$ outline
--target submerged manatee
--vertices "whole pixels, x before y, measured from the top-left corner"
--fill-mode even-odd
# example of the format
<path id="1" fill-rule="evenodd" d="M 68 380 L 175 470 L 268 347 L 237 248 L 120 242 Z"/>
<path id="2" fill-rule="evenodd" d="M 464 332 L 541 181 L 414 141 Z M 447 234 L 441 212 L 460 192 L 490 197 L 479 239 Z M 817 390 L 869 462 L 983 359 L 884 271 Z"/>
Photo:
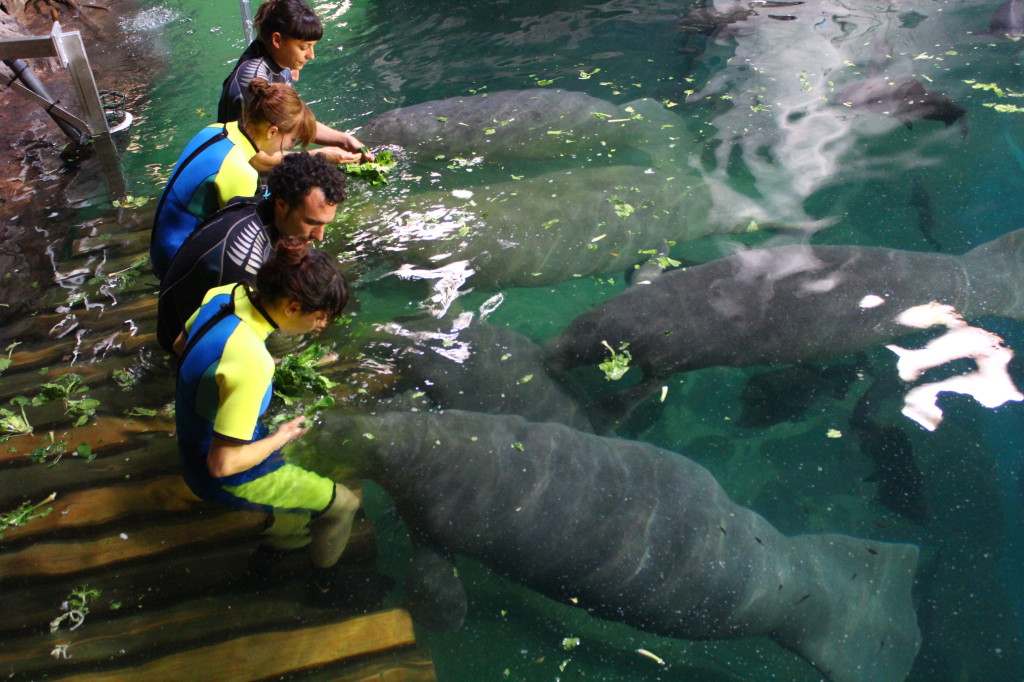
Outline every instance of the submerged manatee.
<path id="1" fill-rule="evenodd" d="M 439 165 L 434 177 L 406 177 L 407 185 L 389 206 L 367 205 L 364 212 L 349 211 L 345 218 L 357 227 L 356 245 L 365 245 L 367 253 L 386 254 L 391 262 L 413 269 L 440 268 L 467 261 L 473 273 L 469 285 L 478 288 L 548 285 L 573 278 L 622 271 L 637 260 L 637 252 L 656 249 L 665 241 L 686 241 L 715 233 L 747 228 L 730 221 L 709 222 L 710 197 L 692 159 L 692 144 L 680 118 L 650 98 L 619 106 L 577 92 L 541 89 L 503 92 L 426 103 L 385 113 L 359 132 L 363 141 L 400 143 L 423 163 L 442 157 L 482 155 L 487 161 L 502 161 L 500 170 L 494 165 L 470 174 L 441 173 L 447 166 Z"/>
<path id="2" fill-rule="evenodd" d="M 680 121 L 657 103 L 646 99 L 620 106 L 579 92 L 559 89 L 536 88 L 527 90 L 503 91 L 431 101 L 389 111 L 373 119 L 360 130 L 360 138 L 369 145 L 398 144 L 413 154 L 428 159 L 479 154 L 496 161 L 515 159 L 552 159 L 594 149 L 610 152 L 616 148 L 661 146 L 667 142 L 666 129 L 682 128 Z"/>
<path id="3" fill-rule="evenodd" d="M 849 85 L 836 94 L 835 102 L 845 106 L 895 118 L 908 128 L 912 128 L 912 121 L 916 119 L 942 121 L 947 127 L 959 120 L 962 135 L 967 136 L 966 110 L 946 95 L 927 89 L 921 81 L 911 76 L 879 76 Z"/>
<path id="4" fill-rule="evenodd" d="M 402 377 L 401 388 L 424 394 L 434 407 L 500 414 L 520 415 L 530 421 L 552 421 L 586 431 L 593 430 L 585 412 L 560 383 L 551 378 L 545 371 L 542 349 L 528 337 L 506 328 L 478 321 L 456 328 L 431 318 L 401 325 L 392 322 L 383 328 L 393 340 L 394 362 Z"/>
<path id="5" fill-rule="evenodd" d="M 720 231 L 705 221 L 710 201 L 700 181 L 695 176 L 646 173 L 638 166 L 601 166 L 558 171 L 474 188 L 471 192 L 425 192 L 411 195 L 394 209 L 347 216 L 362 227 L 362 238 L 376 253 L 384 253 L 410 268 L 440 268 L 458 261 L 468 261 L 474 287 L 492 289 L 513 286 L 543 286 L 574 278 L 621 271 L 636 262 L 638 252 L 657 249 L 666 241 L 687 241 Z"/>
<path id="6" fill-rule="evenodd" d="M 647 285 L 631 288 L 574 319 L 546 348 L 550 368 L 557 374 L 577 366 L 598 364 L 608 358 L 606 343 L 617 349 L 624 343 L 648 380 L 620 395 L 626 404 L 645 395 L 659 380 L 672 374 L 717 365 L 745 366 L 795 363 L 822 360 L 879 345 L 918 329 L 902 325 L 895 317 L 908 308 L 935 301 L 953 306 L 966 320 L 984 315 L 1024 319 L 1024 230 L 1017 230 L 960 256 L 870 247 L 794 245 L 752 250 L 690 268 L 665 273 Z"/>
<path id="7" fill-rule="evenodd" d="M 408 526 L 416 550 L 405 593 L 414 618 L 437 627 L 459 628 L 467 603 L 451 558 L 463 554 L 546 596 L 584 608 L 592 614 L 665 636 L 706 639 L 766 635 L 802 656 L 836 682 L 896 682 L 906 678 L 920 643 L 910 592 L 918 549 L 833 534 L 784 536 L 759 515 L 732 502 L 707 470 L 683 456 L 640 443 L 585 434 L 559 424 L 527 422 L 519 417 L 448 411 L 441 413 L 395 413 L 372 417 L 346 417 L 334 411 L 310 436 L 318 468 L 326 473 L 340 460 L 360 462 L 364 473 L 387 489 Z"/>

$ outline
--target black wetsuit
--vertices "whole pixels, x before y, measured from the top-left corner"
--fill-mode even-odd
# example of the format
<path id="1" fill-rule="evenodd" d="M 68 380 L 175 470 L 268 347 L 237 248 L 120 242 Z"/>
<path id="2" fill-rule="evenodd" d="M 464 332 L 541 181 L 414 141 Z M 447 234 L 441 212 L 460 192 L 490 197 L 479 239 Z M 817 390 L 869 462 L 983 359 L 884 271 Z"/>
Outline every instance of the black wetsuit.
<path id="1" fill-rule="evenodd" d="M 240 120 L 245 99 L 248 94 L 248 84 L 255 77 L 265 78 L 269 83 L 293 83 L 290 69 L 277 65 L 266 51 L 262 42 L 255 39 L 240 57 L 233 70 L 223 84 L 218 110 L 218 123 Z"/>
<path id="2" fill-rule="evenodd" d="M 192 233 L 176 253 L 161 283 L 158 308 L 157 339 L 161 346 L 169 351 L 188 319 L 200 306 L 207 291 L 221 285 L 243 281 L 254 282 L 257 271 L 266 259 L 278 234 L 273 224 L 273 205 L 270 199 L 236 197 L 225 208 L 216 213 Z"/>

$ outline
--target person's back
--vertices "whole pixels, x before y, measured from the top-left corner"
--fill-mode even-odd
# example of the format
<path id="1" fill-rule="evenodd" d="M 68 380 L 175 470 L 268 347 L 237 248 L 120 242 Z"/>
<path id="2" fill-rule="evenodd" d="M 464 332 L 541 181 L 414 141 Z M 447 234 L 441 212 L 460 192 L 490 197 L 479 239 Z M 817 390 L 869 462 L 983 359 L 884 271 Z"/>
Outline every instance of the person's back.
<path id="1" fill-rule="evenodd" d="M 239 120 L 245 105 L 248 85 L 254 78 L 261 78 L 271 83 L 282 83 L 291 85 L 292 78 L 290 69 L 279 66 L 269 56 L 260 40 L 254 40 L 240 57 L 231 73 L 223 83 L 221 96 L 218 106 L 217 122 L 222 123 Z"/>
<path id="2" fill-rule="evenodd" d="M 150 255 L 152 266 L 158 278 L 163 279 L 175 252 L 190 234 L 204 221 L 235 196 L 254 196 L 259 187 L 258 172 L 247 162 L 258 150 L 241 130 L 237 121 L 223 125 L 217 124 L 206 127 L 190 141 L 176 163 L 175 169 L 160 198 L 155 215 L 151 239 Z"/>
<path id="3" fill-rule="evenodd" d="M 266 200 L 253 198 L 236 198 L 187 238 L 174 257 L 161 283 L 158 308 L 157 338 L 162 348 L 173 352 L 173 343 L 183 329 L 186 321 L 199 307 L 208 290 L 223 284 L 253 280 L 260 266 L 264 262 L 273 242 L 272 208 Z"/>

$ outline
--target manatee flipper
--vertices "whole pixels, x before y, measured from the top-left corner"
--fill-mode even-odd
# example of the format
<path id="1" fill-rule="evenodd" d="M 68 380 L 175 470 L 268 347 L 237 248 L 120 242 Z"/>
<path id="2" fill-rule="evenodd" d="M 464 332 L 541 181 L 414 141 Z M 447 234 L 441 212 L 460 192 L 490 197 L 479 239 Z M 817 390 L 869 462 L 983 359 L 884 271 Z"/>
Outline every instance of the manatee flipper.
<path id="1" fill-rule="evenodd" d="M 791 619 L 771 635 L 779 642 L 809 660 L 834 682 L 901 682 L 908 675 L 920 644 L 920 636 L 911 599 L 911 589 L 918 556 L 918 549 L 912 545 L 881 543 L 835 534 L 814 534 L 791 538 L 800 547 L 799 555 L 804 558 L 799 569 L 809 576 L 830 576 L 827 580 L 807 581 L 822 588 L 803 594 L 793 594 Z"/>
<path id="2" fill-rule="evenodd" d="M 449 632 L 461 629 L 467 610 L 467 598 L 452 558 L 414 541 L 411 567 L 405 582 L 405 605 L 416 622 L 435 630 Z"/>
<path id="3" fill-rule="evenodd" d="M 637 407 L 655 394 L 664 379 L 663 377 L 646 377 L 642 382 L 595 402 L 587 407 L 587 412 L 590 422 L 594 425 L 595 433 L 606 435 L 613 433 L 621 426 L 627 422 Z"/>

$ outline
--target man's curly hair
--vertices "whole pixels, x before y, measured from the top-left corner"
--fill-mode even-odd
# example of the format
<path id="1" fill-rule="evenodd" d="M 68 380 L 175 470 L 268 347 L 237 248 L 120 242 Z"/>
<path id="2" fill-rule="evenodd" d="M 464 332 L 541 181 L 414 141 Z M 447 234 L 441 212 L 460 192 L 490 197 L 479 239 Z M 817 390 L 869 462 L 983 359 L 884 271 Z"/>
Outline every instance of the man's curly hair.
<path id="1" fill-rule="evenodd" d="M 339 204 L 347 198 L 345 175 L 334 165 L 321 156 L 304 152 L 286 154 L 282 161 L 271 171 L 268 181 L 270 199 L 280 199 L 291 208 L 299 206 L 312 189 L 320 187 L 328 203 Z"/>

